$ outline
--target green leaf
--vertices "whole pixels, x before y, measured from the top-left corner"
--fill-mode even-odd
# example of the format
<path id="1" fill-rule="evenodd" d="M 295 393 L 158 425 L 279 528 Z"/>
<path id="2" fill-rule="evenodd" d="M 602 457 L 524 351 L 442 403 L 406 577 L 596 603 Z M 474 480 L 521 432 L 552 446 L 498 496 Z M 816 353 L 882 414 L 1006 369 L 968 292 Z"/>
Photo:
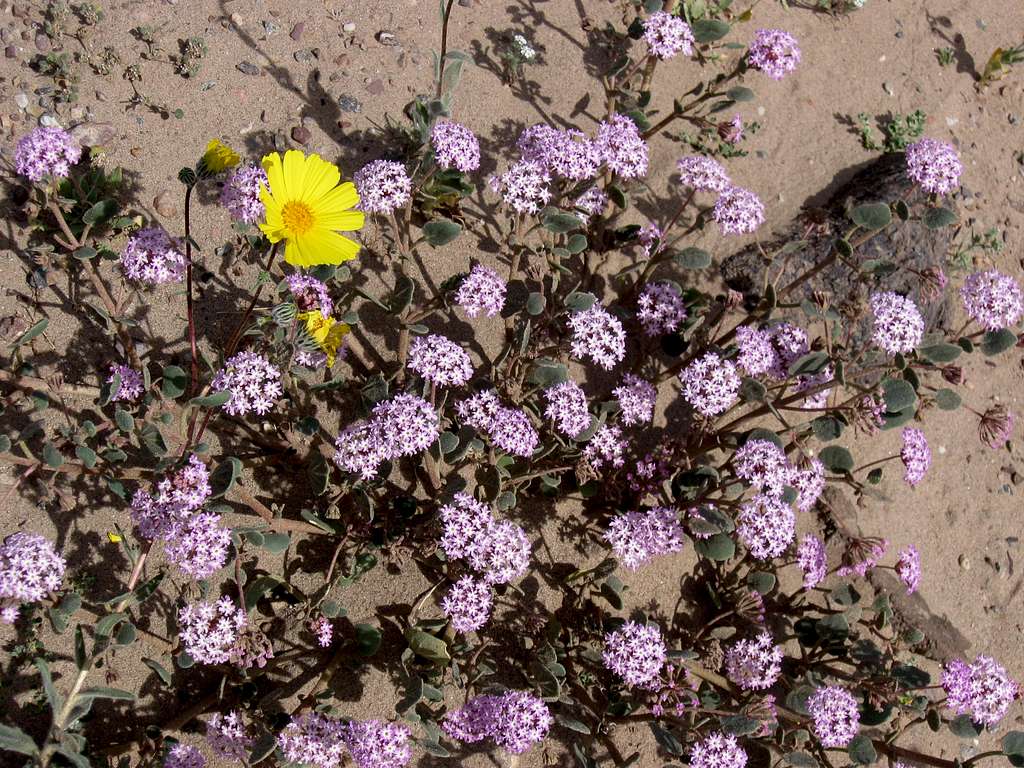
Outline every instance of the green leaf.
<path id="1" fill-rule="evenodd" d="M 535 361 L 534 367 L 531 370 L 529 377 L 530 381 L 539 386 L 546 387 L 568 380 L 568 369 L 566 365 L 557 361 L 545 358 L 540 358 Z"/>
<path id="2" fill-rule="evenodd" d="M 444 664 L 451 660 L 446 643 L 437 637 L 413 626 L 406 631 L 406 639 L 410 647 L 415 654 L 429 661 L 440 664 Z"/>
<path id="3" fill-rule="evenodd" d="M 723 533 L 718 533 L 706 539 L 700 539 L 695 542 L 695 549 L 697 553 L 712 560 L 723 562 L 728 560 L 734 556 L 735 552 L 735 542 L 727 535 Z"/>
<path id="4" fill-rule="evenodd" d="M 165 685 L 170 685 L 172 680 L 170 672 L 160 663 L 153 659 L 143 657 L 142 660 L 144 664 L 154 671 Z"/>
<path id="5" fill-rule="evenodd" d="M 785 755 L 783 759 L 788 764 L 794 768 L 819 768 L 819 764 L 812 755 L 804 752 L 790 752 Z"/>
<path id="6" fill-rule="evenodd" d="M 932 207 L 927 210 L 923 217 L 923 222 L 928 229 L 938 229 L 955 224 L 958 220 L 956 213 L 943 207 Z"/>
<path id="7" fill-rule="evenodd" d="M 744 402 L 764 402 L 767 397 L 767 389 L 765 385 L 759 381 L 745 376 L 742 380 L 739 395 Z"/>
<path id="8" fill-rule="evenodd" d="M 917 394 L 913 387 L 908 381 L 901 379 L 885 378 L 881 383 L 886 410 L 890 413 L 901 412 L 914 406 L 917 401 Z"/>
<path id="9" fill-rule="evenodd" d="M 852 257 L 854 252 L 851 244 L 846 239 L 840 238 L 835 241 L 835 247 L 839 254 L 846 258 Z"/>
<path id="10" fill-rule="evenodd" d="M 958 409 L 963 401 L 960 396 L 956 391 L 946 388 L 936 391 L 934 397 L 936 404 L 941 410 L 950 411 Z"/>
<path id="11" fill-rule="evenodd" d="M 382 632 L 378 627 L 368 624 L 363 623 L 355 625 L 356 641 L 356 647 L 359 655 L 365 657 L 370 657 L 376 654 L 380 647 L 382 642 Z"/>
<path id="12" fill-rule="evenodd" d="M 657 743 L 670 754 L 675 756 L 679 756 L 683 754 L 684 750 L 682 743 L 670 732 L 656 723 L 650 723 L 649 725 Z"/>
<path id="13" fill-rule="evenodd" d="M 231 391 L 215 392 L 205 396 L 195 397 L 190 400 L 190 404 L 199 407 L 215 408 L 223 406 L 231 397 Z"/>
<path id="14" fill-rule="evenodd" d="M 978 738 L 982 729 L 972 721 L 969 715 L 960 715 L 949 722 L 949 728 L 952 733 L 962 739 L 971 740 Z"/>
<path id="15" fill-rule="evenodd" d="M 229 456 L 224 458 L 217 466 L 211 474 L 209 481 L 213 498 L 220 498 L 228 493 L 240 475 L 243 467 L 242 463 L 238 458 Z"/>
<path id="16" fill-rule="evenodd" d="M 760 730 L 761 726 L 761 722 L 755 718 L 739 714 L 721 718 L 720 723 L 723 731 L 734 736 L 744 736 L 752 734 Z"/>
<path id="17" fill-rule="evenodd" d="M 1001 741 L 1001 747 L 1003 752 L 1010 760 L 1011 764 L 1018 766 L 1024 764 L 1024 732 L 1020 731 L 1010 731 L 1004 735 Z"/>
<path id="18" fill-rule="evenodd" d="M 563 234 L 571 232 L 581 228 L 582 222 L 576 215 L 555 210 L 549 210 L 542 215 L 541 221 L 544 228 L 556 234 Z"/>
<path id="19" fill-rule="evenodd" d="M 75 592 L 68 592 L 63 598 L 59 604 L 53 607 L 48 610 L 48 615 L 52 627 L 55 633 L 61 634 L 66 630 L 71 617 L 80 607 L 82 603 L 81 596 Z"/>
<path id="20" fill-rule="evenodd" d="M 588 241 L 585 235 L 579 233 L 575 233 L 567 240 L 566 249 L 572 254 L 578 254 L 584 251 L 588 246 Z"/>
<path id="21" fill-rule="evenodd" d="M 849 450 L 840 446 L 826 446 L 819 454 L 819 458 L 828 470 L 841 474 L 851 471 L 855 466 L 853 458 Z"/>
<path id="22" fill-rule="evenodd" d="M 789 375 L 811 375 L 816 374 L 823 370 L 828 364 L 830 359 L 827 353 L 823 351 L 813 351 L 800 357 L 791 363 L 788 370 Z"/>
<path id="23" fill-rule="evenodd" d="M 814 419 L 811 423 L 812 430 L 817 438 L 823 442 L 828 442 L 837 439 L 842 435 L 843 429 L 843 423 L 836 418 L 831 416 L 823 416 Z"/>
<path id="24" fill-rule="evenodd" d="M 107 199 L 98 202 L 91 206 L 82 216 L 82 221 L 87 224 L 97 224 L 113 216 L 117 211 L 117 202 Z"/>
<path id="25" fill-rule="evenodd" d="M 566 308 L 571 311 L 576 312 L 585 311 L 591 308 L 597 302 L 597 298 L 594 294 L 587 292 L 572 292 L 567 295 L 564 303 Z"/>
<path id="26" fill-rule="evenodd" d="M 37 322 L 18 337 L 12 344 L 12 349 L 16 349 L 21 346 L 29 342 L 41 334 L 47 329 L 49 321 L 47 317 L 37 321 Z"/>
<path id="27" fill-rule="evenodd" d="M 766 595 L 773 590 L 777 582 L 777 577 L 772 573 L 764 571 L 751 571 L 747 576 L 746 580 L 749 586 L 755 591 L 762 595 Z"/>
<path id="28" fill-rule="evenodd" d="M 592 735 L 591 729 L 585 724 L 578 720 L 559 714 L 554 717 L 557 723 L 570 730 L 587 735 Z"/>
<path id="29" fill-rule="evenodd" d="M 742 86 L 737 86 L 730 89 L 726 94 L 728 98 L 736 102 L 748 102 L 754 100 L 755 96 L 754 92 L 749 88 Z"/>
<path id="30" fill-rule="evenodd" d="M 390 308 L 390 313 L 396 316 L 401 315 L 409 306 L 412 302 L 415 292 L 415 282 L 407 276 L 403 275 L 397 278 L 395 287 L 389 304 Z"/>
<path id="31" fill-rule="evenodd" d="M 698 270 L 708 268 L 712 263 L 712 257 L 710 253 L 699 248 L 693 247 L 688 247 L 673 256 L 673 261 L 682 268 L 692 270 Z"/>
<path id="32" fill-rule="evenodd" d="M 61 709 L 63 705 L 63 698 L 55 688 L 47 662 L 41 658 L 36 658 L 34 661 L 36 667 L 40 674 L 44 691 L 52 712 L 56 715 Z"/>
<path id="33" fill-rule="evenodd" d="M 1006 351 L 1016 346 L 1018 339 L 1017 335 L 1008 329 L 1004 328 L 997 331 L 989 331 L 984 334 L 981 345 L 982 352 L 987 356 L 994 356 Z"/>
<path id="34" fill-rule="evenodd" d="M 434 247 L 442 246 L 452 241 L 459 236 L 462 231 L 462 226 L 453 221 L 446 219 L 442 219 L 429 222 L 423 227 L 423 233 L 427 243 Z"/>
<path id="35" fill-rule="evenodd" d="M 887 203 L 867 203 L 856 206 L 851 212 L 850 217 L 855 224 L 869 230 L 881 230 L 890 224 L 892 220 L 892 215 L 890 207 Z"/>
<path id="36" fill-rule="evenodd" d="M 60 467 L 64 462 L 64 458 L 58 449 L 51 443 L 48 442 L 44 444 L 43 451 L 43 458 L 47 465 L 55 469 Z"/>
<path id="37" fill-rule="evenodd" d="M 131 414 L 121 408 L 117 408 L 115 412 L 115 422 L 119 430 L 127 434 L 132 432 L 134 428 L 134 419 Z"/>
<path id="38" fill-rule="evenodd" d="M 81 246 L 75 250 L 72 254 L 74 258 L 84 261 L 88 261 L 94 258 L 98 254 L 95 248 L 88 246 Z"/>
<path id="39" fill-rule="evenodd" d="M 0 750 L 14 752 L 29 756 L 37 756 L 39 752 L 38 748 L 30 736 L 20 729 L 16 727 L 0 724 Z"/>
<path id="40" fill-rule="evenodd" d="M 136 701 L 136 695 L 128 691 L 107 687 L 90 687 L 80 691 L 79 698 L 95 698 L 124 701 Z"/>
<path id="41" fill-rule="evenodd" d="M 876 762 L 878 758 L 877 753 L 870 737 L 863 734 L 859 734 L 849 743 L 847 751 L 850 758 L 854 763 L 861 765 L 870 765 Z"/>
<path id="42" fill-rule="evenodd" d="M 92 468 L 95 466 L 98 459 L 96 452 L 91 448 L 85 445 L 77 445 L 75 451 L 77 458 L 88 468 Z"/>
<path id="43" fill-rule="evenodd" d="M 952 362 L 958 358 L 963 350 L 957 345 L 943 342 L 920 347 L 917 351 L 919 355 L 930 362 L 939 364 Z"/>
<path id="44" fill-rule="evenodd" d="M 188 386 L 189 381 L 189 377 L 185 370 L 176 365 L 169 365 L 164 367 L 162 374 L 161 387 L 161 391 L 164 397 L 171 399 L 175 399 L 184 394 Z"/>
<path id="45" fill-rule="evenodd" d="M 287 550 L 291 542 L 290 536 L 283 533 L 271 532 L 264 534 L 264 540 L 263 547 L 273 554 L 280 554 Z"/>
<path id="46" fill-rule="evenodd" d="M 546 298 L 542 293 L 536 292 L 531 292 L 528 297 L 526 304 L 527 313 L 533 316 L 539 315 L 544 311 L 546 304 Z"/>
<path id="47" fill-rule="evenodd" d="M 723 21 L 715 19 L 701 19 L 694 22 L 692 26 L 692 30 L 695 41 L 702 44 L 710 43 L 719 40 L 727 35 L 731 29 L 730 25 Z"/>

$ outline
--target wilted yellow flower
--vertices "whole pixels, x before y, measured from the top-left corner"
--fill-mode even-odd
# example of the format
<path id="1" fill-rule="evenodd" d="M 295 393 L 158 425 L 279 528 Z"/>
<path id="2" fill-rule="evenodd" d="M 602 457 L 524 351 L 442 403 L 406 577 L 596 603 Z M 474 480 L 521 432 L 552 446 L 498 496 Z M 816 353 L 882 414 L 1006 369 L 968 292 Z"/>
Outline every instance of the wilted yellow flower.
<path id="1" fill-rule="evenodd" d="M 298 314 L 299 319 L 305 322 L 307 332 L 316 341 L 322 352 L 327 356 L 327 368 L 333 367 L 339 350 L 343 344 L 344 336 L 351 330 L 347 324 L 338 322 L 331 316 L 325 316 L 318 309 Z"/>
<path id="2" fill-rule="evenodd" d="M 122 541 L 122 535 L 109 531 L 106 533 L 108 540 L 112 543 L 118 543 Z"/>
<path id="3" fill-rule="evenodd" d="M 288 263 L 303 267 L 324 264 L 338 264 L 356 257 L 360 245 L 338 232 L 359 230 L 364 224 L 364 212 L 350 210 L 359 203 L 359 197 L 353 184 L 348 182 L 339 185 L 340 169 L 315 154 L 305 155 L 297 150 L 288 150 L 283 158 L 276 152 L 263 157 L 262 164 L 268 178 L 269 189 L 261 184 L 260 199 L 265 208 L 265 223 L 258 225 L 271 243 L 286 240 L 285 259 Z"/>
<path id="4" fill-rule="evenodd" d="M 240 156 L 228 146 L 224 144 L 218 139 L 212 139 L 208 144 L 201 160 L 201 165 L 208 171 L 215 174 L 234 167 L 240 163 Z"/>

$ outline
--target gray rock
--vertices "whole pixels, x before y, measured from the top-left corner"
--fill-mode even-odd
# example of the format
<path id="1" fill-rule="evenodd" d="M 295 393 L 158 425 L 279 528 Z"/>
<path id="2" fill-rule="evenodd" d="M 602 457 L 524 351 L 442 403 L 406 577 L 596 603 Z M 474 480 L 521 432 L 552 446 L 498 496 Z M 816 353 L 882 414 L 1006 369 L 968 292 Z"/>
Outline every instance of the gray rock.
<path id="1" fill-rule="evenodd" d="M 117 136 L 116 130 L 113 124 L 105 122 L 93 122 L 80 124 L 71 129 L 70 133 L 80 144 L 87 147 L 110 146 Z"/>
<path id="2" fill-rule="evenodd" d="M 254 76 L 260 75 L 261 71 L 259 67 L 247 61 L 243 61 L 236 65 L 237 69 L 244 74 Z"/>
<path id="3" fill-rule="evenodd" d="M 312 52 L 307 49 L 300 49 L 295 51 L 293 55 L 294 59 L 298 62 L 306 62 L 310 61 L 313 57 Z"/>
<path id="4" fill-rule="evenodd" d="M 49 37 L 42 33 L 37 33 L 34 40 L 36 49 L 41 52 L 49 52 L 52 48 L 52 43 Z"/>
<path id="5" fill-rule="evenodd" d="M 343 94 L 338 97 L 338 105 L 342 112 L 354 113 L 358 113 L 362 111 L 362 105 L 359 99 L 347 94 Z"/>
<path id="6" fill-rule="evenodd" d="M 17 50 L 16 46 L 12 45 L 5 46 L 5 58 L 12 59 L 17 57 Z"/>

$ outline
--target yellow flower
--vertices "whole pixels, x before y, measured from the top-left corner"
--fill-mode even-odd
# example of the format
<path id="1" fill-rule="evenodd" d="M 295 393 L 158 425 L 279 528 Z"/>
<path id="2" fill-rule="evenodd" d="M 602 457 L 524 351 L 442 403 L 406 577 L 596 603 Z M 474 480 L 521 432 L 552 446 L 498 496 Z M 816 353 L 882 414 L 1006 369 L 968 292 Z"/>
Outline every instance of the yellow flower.
<path id="1" fill-rule="evenodd" d="M 297 150 L 288 150 L 283 158 L 276 152 L 263 157 L 262 164 L 268 176 L 269 189 L 261 185 L 260 198 L 265 208 L 265 223 L 258 225 L 271 243 L 286 240 L 285 259 L 290 264 L 303 267 L 324 264 L 338 264 L 356 257 L 361 246 L 338 232 L 359 230 L 364 224 L 364 213 L 351 210 L 360 200 L 352 182 L 340 183 L 340 170 L 314 153 L 308 156 Z"/>
<path id="2" fill-rule="evenodd" d="M 316 341 L 322 352 L 327 356 L 327 368 L 333 367 L 339 350 L 343 343 L 344 336 L 350 331 L 350 327 L 344 323 L 340 323 L 331 316 L 324 316 L 319 310 L 299 313 L 298 318 L 305 322 L 307 332 Z"/>
<path id="3" fill-rule="evenodd" d="M 224 144 L 218 139 L 212 139 L 208 144 L 204 154 L 201 160 L 201 164 L 210 172 L 215 174 L 234 167 L 240 163 L 240 156 L 228 146 Z"/>

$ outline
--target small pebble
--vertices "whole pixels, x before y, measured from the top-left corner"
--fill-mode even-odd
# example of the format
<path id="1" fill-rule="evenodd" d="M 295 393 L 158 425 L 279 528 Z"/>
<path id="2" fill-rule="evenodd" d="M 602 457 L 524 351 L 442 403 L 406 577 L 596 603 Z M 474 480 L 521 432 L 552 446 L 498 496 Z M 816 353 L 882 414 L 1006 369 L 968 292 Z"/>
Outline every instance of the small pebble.
<path id="1" fill-rule="evenodd" d="M 293 57 L 297 62 L 306 62 L 310 61 L 313 57 L 311 51 L 307 49 L 300 49 L 294 52 Z"/>
<path id="2" fill-rule="evenodd" d="M 353 22 L 347 22 L 342 26 L 343 31 L 347 34 L 351 34 L 355 32 L 356 28 L 356 24 Z"/>
<path id="3" fill-rule="evenodd" d="M 166 218 L 175 218 L 178 214 L 178 208 L 176 204 L 176 198 L 174 194 L 167 189 L 156 196 L 153 201 L 154 209 L 162 216 Z"/>
<path id="4" fill-rule="evenodd" d="M 52 44 L 48 36 L 42 33 L 38 33 L 35 37 L 35 46 L 38 51 L 43 52 L 49 52 L 52 48 Z"/>
<path id="5" fill-rule="evenodd" d="M 356 98 L 347 94 L 343 94 L 337 98 L 339 107 L 343 112 L 357 113 L 361 112 L 362 106 L 361 102 Z"/>
<path id="6" fill-rule="evenodd" d="M 375 38 L 381 45 L 390 46 L 397 46 L 399 42 L 396 36 L 392 32 L 385 30 L 381 30 L 376 34 Z"/>
<path id="7" fill-rule="evenodd" d="M 297 126 L 291 129 L 291 136 L 294 141 L 300 145 L 304 145 L 308 143 L 312 136 L 311 131 L 304 126 Z"/>
<path id="8" fill-rule="evenodd" d="M 244 61 L 236 65 L 237 69 L 244 74 L 255 76 L 260 75 L 260 68 L 248 61 Z"/>
<path id="9" fill-rule="evenodd" d="M 971 567 L 971 562 L 969 558 L 966 554 L 961 554 L 958 559 L 958 563 L 963 570 L 969 571 Z"/>
<path id="10" fill-rule="evenodd" d="M 10 45 L 5 47 L 5 58 L 12 59 L 17 57 L 17 49 L 15 45 Z"/>
<path id="11" fill-rule="evenodd" d="M 290 33 L 290 38 L 296 41 L 299 41 L 304 31 L 305 26 L 304 22 L 299 22 L 294 25 Z"/>
<path id="12" fill-rule="evenodd" d="M 29 98 L 27 94 L 23 93 L 17 93 L 14 98 L 16 104 L 21 110 L 25 110 L 28 106 L 29 102 Z"/>
<path id="13" fill-rule="evenodd" d="M 235 12 L 230 15 L 229 18 L 232 24 L 237 28 L 241 28 L 244 22 L 243 17 L 239 13 Z"/>

